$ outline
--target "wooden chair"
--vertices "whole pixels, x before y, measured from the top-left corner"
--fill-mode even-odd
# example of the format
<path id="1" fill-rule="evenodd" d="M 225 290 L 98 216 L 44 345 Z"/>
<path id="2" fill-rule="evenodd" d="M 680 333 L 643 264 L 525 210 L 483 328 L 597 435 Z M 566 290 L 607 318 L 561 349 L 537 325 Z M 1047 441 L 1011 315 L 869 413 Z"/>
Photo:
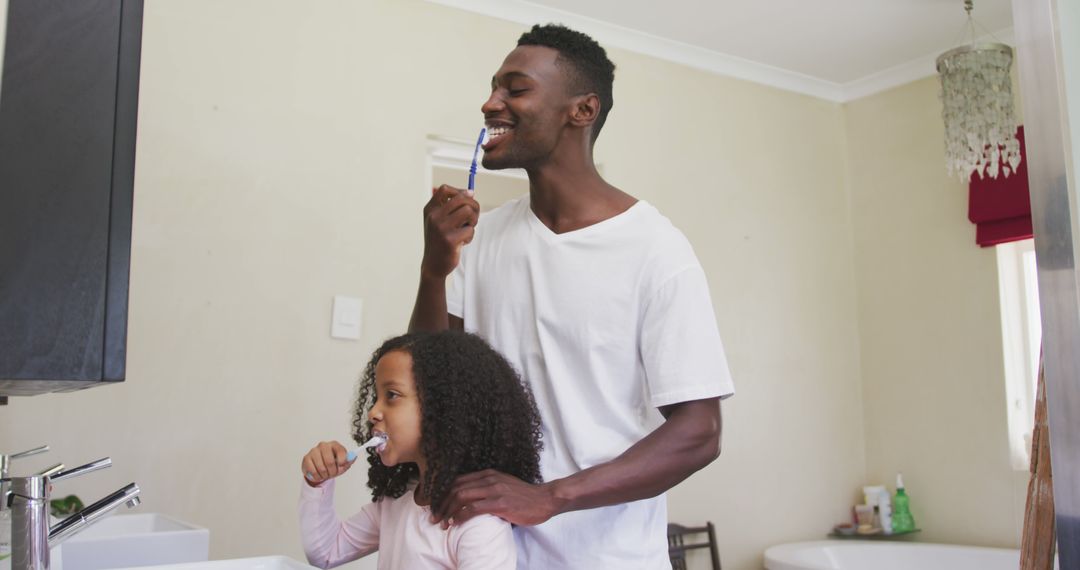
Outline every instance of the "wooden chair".
<path id="1" fill-rule="evenodd" d="M 708 548 L 711 555 L 712 570 L 721 570 L 714 526 L 711 522 L 707 522 L 705 526 L 699 527 L 687 527 L 676 524 L 668 524 L 668 531 L 669 557 L 672 564 L 673 570 L 687 570 L 686 559 L 686 552 L 693 549 Z M 708 542 L 688 542 L 693 535 L 705 534 Z"/>

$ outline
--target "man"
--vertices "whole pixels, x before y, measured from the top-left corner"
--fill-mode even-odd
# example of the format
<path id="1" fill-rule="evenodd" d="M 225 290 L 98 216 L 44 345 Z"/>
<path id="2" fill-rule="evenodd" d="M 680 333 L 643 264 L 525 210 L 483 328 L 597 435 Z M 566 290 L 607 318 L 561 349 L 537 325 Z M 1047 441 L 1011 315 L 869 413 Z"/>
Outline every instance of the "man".
<path id="1" fill-rule="evenodd" d="M 530 194 L 479 217 L 479 206 L 470 193 L 447 186 L 436 189 L 425 209 L 425 245 L 419 290 L 410 330 L 460 328 L 482 335 L 513 363 L 534 392 L 543 421 L 542 485 L 532 485 L 491 470 L 459 477 L 449 501 L 432 517 L 449 525 L 482 513 L 492 513 L 516 524 L 520 568 L 668 568 L 665 491 L 718 457 L 721 423 L 719 400 L 733 391 L 703 271 L 686 238 L 652 207 L 602 180 L 593 164 L 592 147 L 611 108 L 614 67 L 602 47 L 586 35 L 551 24 L 525 32 L 493 78 L 491 95 L 481 108 L 491 137 L 484 147 L 483 165 L 488 169 L 525 168 L 530 179 Z"/>

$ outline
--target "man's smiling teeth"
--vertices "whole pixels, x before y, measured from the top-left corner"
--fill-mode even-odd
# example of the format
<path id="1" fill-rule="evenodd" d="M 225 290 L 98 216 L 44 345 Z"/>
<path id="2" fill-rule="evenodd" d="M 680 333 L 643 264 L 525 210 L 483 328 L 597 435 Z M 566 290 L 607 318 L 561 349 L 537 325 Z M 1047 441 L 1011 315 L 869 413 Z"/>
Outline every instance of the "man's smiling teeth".
<path id="1" fill-rule="evenodd" d="M 488 129 L 489 138 L 492 139 L 496 138 L 505 134 L 511 130 L 511 127 L 501 126 L 495 126 Z"/>

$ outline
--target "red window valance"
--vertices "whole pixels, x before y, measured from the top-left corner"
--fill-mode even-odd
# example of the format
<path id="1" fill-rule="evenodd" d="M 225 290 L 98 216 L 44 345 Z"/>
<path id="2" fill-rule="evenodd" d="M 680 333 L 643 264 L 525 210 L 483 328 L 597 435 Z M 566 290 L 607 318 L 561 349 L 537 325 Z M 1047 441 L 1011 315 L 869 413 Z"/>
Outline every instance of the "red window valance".
<path id="1" fill-rule="evenodd" d="M 1023 125 L 1017 129 L 1017 138 L 1020 144 L 1021 162 L 1016 172 L 1007 177 L 1000 173 L 996 179 L 987 176 L 982 178 L 973 173 L 969 185 L 969 220 L 976 224 L 976 241 L 981 247 L 986 247 L 1033 237 L 1027 170 L 1027 158 L 1024 140 Z"/>

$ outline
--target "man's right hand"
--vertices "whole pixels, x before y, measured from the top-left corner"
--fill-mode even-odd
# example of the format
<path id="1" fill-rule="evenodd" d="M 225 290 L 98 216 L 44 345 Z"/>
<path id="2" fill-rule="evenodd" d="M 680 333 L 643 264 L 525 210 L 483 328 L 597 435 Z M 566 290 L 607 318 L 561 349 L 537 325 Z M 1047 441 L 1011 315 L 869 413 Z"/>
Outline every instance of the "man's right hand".
<path id="1" fill-rule="evenodd" d="M 474 199 L 471 192 L 446 185 L 433 189 L 433 196 L 424 208 L 424 226 L 425 246 L 420 275 L 427 278 L 445 279 L 458 265 L 462 246 L 471 242 L 473 238 L 480 211 L 479 203 Z"/>

